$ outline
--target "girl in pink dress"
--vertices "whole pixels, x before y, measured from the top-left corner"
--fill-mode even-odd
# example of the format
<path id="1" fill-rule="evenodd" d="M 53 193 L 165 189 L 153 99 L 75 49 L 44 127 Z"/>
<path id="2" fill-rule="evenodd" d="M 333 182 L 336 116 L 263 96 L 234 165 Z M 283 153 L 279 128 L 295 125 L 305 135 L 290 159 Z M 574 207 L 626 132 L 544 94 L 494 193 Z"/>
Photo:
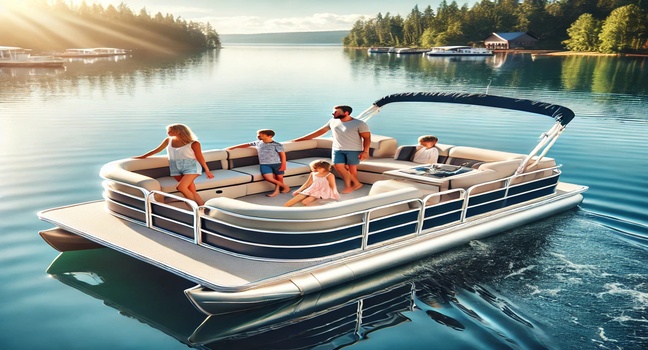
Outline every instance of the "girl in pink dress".
<path id="1" fill-rule="evenodd" d="M 323 160 L 318 160 L 310 163 L 311 172 L 306 182 L 297 190 L 293 194 L 294 197 L 283 205 L 289 207 L 299 202 L 306 206 L 318 199 L 333 199 L 338 200 L 340 197 L 336 186 L 335 177 L 331 172 L 331 166 L 330 162 Z"/>

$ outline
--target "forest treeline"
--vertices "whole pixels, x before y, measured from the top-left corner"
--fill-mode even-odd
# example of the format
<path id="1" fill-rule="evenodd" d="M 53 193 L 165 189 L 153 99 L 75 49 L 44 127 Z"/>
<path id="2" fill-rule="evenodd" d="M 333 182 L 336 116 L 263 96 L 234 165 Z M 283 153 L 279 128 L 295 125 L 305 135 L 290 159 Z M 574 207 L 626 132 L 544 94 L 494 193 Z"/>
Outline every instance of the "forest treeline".
<path id="1" fill-rule="evenodd" d="M 576 51 L 623 52 L 646 51 L 648 36 L 648 0 L 482 0 L 470 7 L 466 4 L 460 7 L 454 0 L 450 3 L 444 0 L 435 11 L 429 5 L 421 12 L 417 4 L 405 18 L 398 14 L 380 13 L 374 18 L 358 20 L 343 41 L 344 46 L 357 47 L 382 46 L 425 47 L 448 45 L 483 45 L 483 40 L 494 32 L 527 32 L 539 39 L 535 48 L 542 49 L 567 49 Z"/>
<path id="2" fill-rule="evenodd" d="M 142 50 L 154 52 L 175 52 L 179 50 L 187 50 L 207 48 L 217 48 L 221 46 L 219 35 L 210 25 L 188 21 L 170 14 L 157 13 L 152 15 L 144 7 L 136 13 L 123 3 L 117 6 L 109 5 L 105 7 L 98 3 L 89 4 L 84 1 L 77 5 L 69 4 L 62 0 L 25 0 L 11 5 L 6 5 L 0 14 L 0 45 L 24 47 L 44 51 L 54 51 L 68 48 L 91 47 L 115 47 L 134 50 Z"/>

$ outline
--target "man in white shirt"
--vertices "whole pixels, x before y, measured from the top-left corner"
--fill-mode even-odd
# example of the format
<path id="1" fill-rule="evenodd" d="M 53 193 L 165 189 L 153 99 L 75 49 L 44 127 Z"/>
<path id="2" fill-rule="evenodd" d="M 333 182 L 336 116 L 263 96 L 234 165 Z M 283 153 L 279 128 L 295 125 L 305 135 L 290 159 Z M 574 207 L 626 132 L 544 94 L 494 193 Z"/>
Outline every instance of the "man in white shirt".
<path id="1" fill-rule="evenodd" d="M 365 122 L 354 118 L 351 115 L 352 110 L 351 106 L 341 105 L 335 106 L 332 114 L 333 118 L 326 125 L 315 131 L 294 141 L 308 140 L 322 135 L 331 130 L 333 139 L 332 159 L 336 170 L 343 179 L 345 186 L 341 193 L 350 193 L 364 186 L 357 178 L 357 165 L 363 160 L 368 159 L 371 140 L 371 136 L 369 128 Z"/>

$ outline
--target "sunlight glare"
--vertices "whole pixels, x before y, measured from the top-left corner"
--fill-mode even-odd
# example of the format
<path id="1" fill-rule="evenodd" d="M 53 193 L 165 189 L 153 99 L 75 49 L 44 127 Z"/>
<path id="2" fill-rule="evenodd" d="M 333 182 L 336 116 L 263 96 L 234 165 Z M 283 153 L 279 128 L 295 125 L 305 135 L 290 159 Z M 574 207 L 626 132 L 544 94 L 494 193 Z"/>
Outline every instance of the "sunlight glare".
<path id="1" fill-rule="evenodd" d="M 29 6 L 30 1 L 20 0 L 0 0 L 0 18 L 4 16 L 23 30 L 26 35 L 54 42 L 68 41 L 72 47 L 106 47 L 105 43 L 89 36 L 89 32 L 80 31 L 79 28 L 86 28 L 101 33 L 107 37 L 117 37 L 131 44 L 131 48 L 144 49 L 166 54 L 173 53 L 170 49 L 153 44 L 147 40 L 139 39 L 146 37 L 159 36 L 159 34 L 144 30 L 136 26 L 122 24 L 120 30 L 111 29 L 101 24 L 107 20 L 95 21 L 89 21 L 69 14 L 45 12 L 41 10 L 36 6 Z M 30 43 L 26 42 L 20 46 L 28 47 Z M 102 3 L 97 1 L 85 3 Z"/>

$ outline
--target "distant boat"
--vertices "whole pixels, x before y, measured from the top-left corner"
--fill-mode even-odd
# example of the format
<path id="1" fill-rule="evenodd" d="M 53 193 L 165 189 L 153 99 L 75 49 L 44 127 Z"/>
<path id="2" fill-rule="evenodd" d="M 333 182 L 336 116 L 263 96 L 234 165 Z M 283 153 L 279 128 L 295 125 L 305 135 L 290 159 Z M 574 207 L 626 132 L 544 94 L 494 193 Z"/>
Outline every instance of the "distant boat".
<path id="1" fill-rule="evenodd" d="M 36 67 L 47 68 L 63 68 L 65 61 L 59 58 L 48 56 L 34 56 L 29 53 L 32 50 L 19 47 L 0 46 L 0 67 L 27 67 L 32 68 Z"/>
<path id="2" fill-rule="evenodd" d="M 492 56 L 494 52 L 485 48 L 476 48 L 469 46 L 439 46 L 437 47 L 433 47 L 428 51 L 425 54 L 432 57 L 437 56 Z"/>
<path id="3" fill-rule="evenodd" d="M 54 53 L 54 56 L 58 57 L 71 58 L 81 58 L 100 57 L 104 57 L 126 55 L 129 53 L 129 50 L 117 48 L 71 48 L 62 53 Z"/>
<path id="4" fill-rule="evenodd" d="M 406 48 L 396 48 L 390 53 L 395 53 L 399 55 L 412 54 L 422 54 L 428 51 L 428 49 L 407 48 Z"/>
<path id="5" fill-rule="evenodd" d="M 388 53 L 393 52 L 391 51 L 395 49 L 392 47 L 371 47 L 368 49 L 368 53 Z"/>

